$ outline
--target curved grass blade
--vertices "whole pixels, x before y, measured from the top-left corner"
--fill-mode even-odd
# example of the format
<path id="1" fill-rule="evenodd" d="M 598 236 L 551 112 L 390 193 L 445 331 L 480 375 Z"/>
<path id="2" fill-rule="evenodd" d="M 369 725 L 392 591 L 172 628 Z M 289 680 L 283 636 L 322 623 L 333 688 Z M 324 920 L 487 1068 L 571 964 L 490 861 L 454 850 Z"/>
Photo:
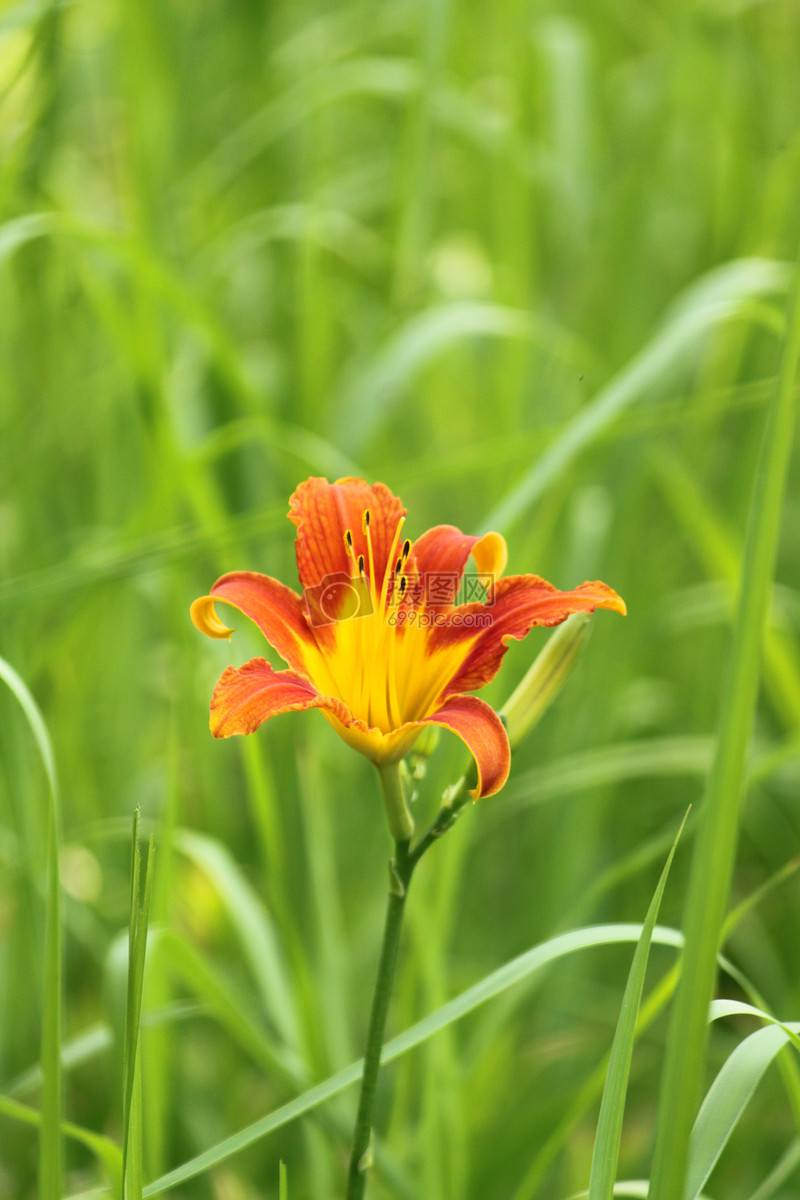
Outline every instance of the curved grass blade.
<path id="1" fill-rule="evenodd" d="M 507 531 L 545 491 L 564 468 L 595 440 L 629 407 L 680 365 L 692 361 L 702 340 L 713 330 L 746 311 L 747 303 L 756 297 L 781 290 L 787 284 L 784 265 L 768 260 L 753 258 L 732 261 L 704 275 L 682 294 L 662 328 L 616 377 L 606 384 L 591 403 L 582 409 L 562 430 L 550 446 L 485 519 L 485 527 Z"/>
<path id="2" fill-rule="evenodd" d="M 41 1121 L 40 1125 L 38 1194 L 41 1200 L 61 1200 L 63 1171 L 62 1146 L 61 997 L 62 975 L 61 908 L 59 865 L 60 825 L 60 798 L 54 757 L 48 732 L 38 706 L 23 680 L 5 659 L 0 658 L 0 676 L 19 702 L 35 740 L 48 780 L 50 799 L 48 815 L 46 886 L 46 906 L 41 1051 Z"/>
<path id="3" fill-rule="evenodd" d="M 264 416 L 263 396 L 244 370 L 240 349 L 211 309 L 172 267 L 141 242 L 106 227 L 82 223 L 63 213 L 53 211 L 30 214 L 0 224 L 0 264 L 24 244 L 45 237 L 66 237 L 81 246 L 98 248 L 125 270 L 150 301 L 158 301 L 170 308 L 192 332 L 245 412 L 261 425 L 268 424 L 270 445 L 325 473 L 338 473 L 350 460 L 343 452 L 320 436 L 297 425 Z"/>
<path id="4" fill-rule="evenodd" d="M 306 1082 L 302 1065 L 295 1055 L 270 1037 L 251 1013 L 246 1000 L 228 980 L 223 972 L 210 963 L 198 949 L 173 929 L 161 929 L 156 944 L 156 951 L 165 968 L 182 980 L 203 1003 L 202 1011 L 211 1013 L 246 1053 L 266 1071 L 282 1079 L 291 1086 L 304 1086 Z"/>
<path id="5" fill-rule="evenodd" d="M 461 301 L 436 306 L 413 316 L 390 338 L 371 367 L 359 375 L 346 396 L 343 406 L 347 414 L 349 441 L 358 450 L 366 443 L 396 404 L 421 368 L 458 341 L 475 337 L 524 340 L 546 346 L 566 359 L 575 359 L 577 338 L 555 323 L 532 315 L 528 312 L 495 304 Z"/>
<path id="6" fill-rule="evenodd" d="M 606 1061 L 601 1061 L 576 1094 L 565 1113 L 553 1131 L 538 1148 L 528 1170 L 511 1200 L 529 1200 L 536 1195 L 547 1172 L 577 1126 L 583 1120 L 602 1092 L 606 1075 Z M 636 1037 L 640 1036 L 664 1010 L 672 997 L 679 977 L 680 962 L 676 962 L 651 992 L 641 1008 L 636 1024 Z M 791 876 L 796 865 L 793 861 L 782 868 L 731 911 L 725 925 L 725 940 L 731 934 L 743 918 L 773 890 Z M 726 959 L 720 958 L 720 964 L 757 1007 L 746 1009 L 750 1013 L 767 1020 L 771 1019 L 751 982 Z M 781 1057 L 779 1061 L 790 1104 L 797 1089 L 795 1060 Z M 683 837 L 687 835 L 690 817 L 683 824 Z M 712 1004 L 711 1014 L 726 1015 Z M 718 1004 L 734 1004 L 726 1001 Z"/>
<path id="7" fill-rule="evenodd" d="M 760 656 L 772 582 L 785 485 L 795 423 L 795 387 L 800 351 L 800 260 L 792 281 L 786 335 L 777 388 L 770 408 L 751 501 L 734 635 L 721 700 L 716 754 L 705 797 L 691 867 L 685 917 L 686 949 L 669 1031 L 660 1098 L 650 1200 L 673 1200 L 684 1193 L 691 1130 L 700 1096 L 707 1038 L 707 1011 L 712 995 L 718 949 L 736 851 L 745 762 L 757 696 Z"/>
<path id="8" fill-rule="evenodd" d="M 421 1020 L 385 1045 L 381 1058 L 382 1063 L 391 1062 L 427 1040 L 436 1033 L 514 985 L 528 979 L 542 968 L 559 959 L 584 949 L 638 941 L 643 927 L 637 924 L 607 924 L 570 931 L 537 946 L 515 958 Z M 357 1081 L 361 1075 L 364 1063 L 356 1062 L 271 1113 L 227 1138 L 147 1185 L 143 1192 L 144 1197 L 158 1195 L 206 1171 L 263 1137 L 315 1108 Z M 651 939 L 658 944 L 679 948 L 684 943 L 678 930 L 656 926 Z"/>
<path id="9" fill-rule="evenodd" d="M 651 940 L 676 848 L 686 821 L 684 816 L 653 895 L 635 951 L 626 986 L 611 1052 L 596 1133 L 590 1173 L 588 1200 L 609 1200 L 613 1196 L 629 1076 L 638 1015 L 649 955 Z"/>
<path id="10" fill-rule="evenodd" d="M 186 179 L 187 190 L 207 198 L 221 191 L 278 138 L 307 123 L 318 109 L 345 98 L 356 95 L 403 99 L 419 87 L 419 73 L 415 62 L 404 58 L 383 56 L 352 59 L 303 77 L 300 82 L 269 102 L 226 135 Z"/>
<path id="11" fill-rule="evenodd" d="M 589 788 L 607 786 L 635 779 L 680 775 L 706 777 L 713 758 L 713 741 L 704 736 L 672 736 L 633 740 L 589 750 L 567 756 L 546 766 L 521 773 L 507 785 L 504 803 L 490 810 L 490 819 L 501 821 L 530 807 L 559 797 L 582 794 Z"/>
<path id="12" fill-rule="evenodd" d="M 66 1121 L 61 1126 L 63 1134 L 80 1143 L 90 1151 L 104 1167 L 108 1175 L 110 1184 L 116 1191 L 120 1190 L 122 1178 L 122 1157 L 120 1149 L 110 1138 Z M 42 1116 L 40 1111 L 6 1096 L 0 1096 L 0 1114 L 30 1125 L 41 1126 Z"/>
<path id="13" fill-rule="evenodd" d="M 62 1068 L 65 1072 L 111 1050 L 115 1041 L 111 1027 L 103 1022 L 99 1022 L 82 1033 L 63 1042 L 61 1058 Z M 157 1028 L 163 1025 L 184 1021 L 206 1011 L 199 1004 L 187 1001 L 176 1001 L 165 1007 L 143 1014 L 142 1025 L 146 1028 Z M 7 1096 L 16 1097 L 39 1088 L 41 1081 L 41 1068 L 36 1064 L 12 1079 L 4 1090 Z"/>
<path id="14" fill-rule="evenodd" d="M 286 1045 L 296 1052 L 301 1042 L 291 990 L 280 946 L 269 913 L 226 848 L 215 840 L 189 830 L 179 830 L 175 837 L 175 848 L 188 857 L 204 872 L 214 885 L 238 934 L 268 1012 Z"/>
<path id="15" fill-rule="evenodd" d="M 684 1200 L 697 1200 L 703 1187 L 726 1145 L 737 1123 L 767 1068 L 782 1048 L 791 1041 L 800 1049 L 800 1023 L 783 1024 L 752 1006 L 733 1001 L 719 1001 L 712 1004 L 711 1019 L 737 1014 L 755 1015 L 770 1024 L 745 1038 L 734 1050 L 723 1065 L 707 1093 L 699 1112 L 692 1134 Z"/>

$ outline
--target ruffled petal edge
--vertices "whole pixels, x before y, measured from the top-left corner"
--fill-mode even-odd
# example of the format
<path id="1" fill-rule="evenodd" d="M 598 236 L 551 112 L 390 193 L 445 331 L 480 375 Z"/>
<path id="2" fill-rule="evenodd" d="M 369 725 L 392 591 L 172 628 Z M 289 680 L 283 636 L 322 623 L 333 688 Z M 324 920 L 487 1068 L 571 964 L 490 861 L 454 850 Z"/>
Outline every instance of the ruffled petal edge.
<path id="1" fill-rule="evenodd" d="M 272 717 L 286 712 L 320 708 L 330 711 L 344 725 L 353 721 L 346 705 L 338 699 L 321 695 L 303 676 L 292 670 L 276 671 L 264 658 L 254 658 L 237 668 L 230 666 L 224 671 L 213 692 L 210 708 L 210 729 L 214 737 L 225 738 L 238 734 L 246 735 L 252 733 Z"/>

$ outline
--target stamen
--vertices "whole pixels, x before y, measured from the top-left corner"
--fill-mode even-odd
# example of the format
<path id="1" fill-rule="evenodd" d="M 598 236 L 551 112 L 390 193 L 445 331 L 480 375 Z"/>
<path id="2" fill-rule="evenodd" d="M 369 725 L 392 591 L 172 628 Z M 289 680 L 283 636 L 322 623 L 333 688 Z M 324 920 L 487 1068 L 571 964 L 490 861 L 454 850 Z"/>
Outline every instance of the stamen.
<path id="1" fill-rule="evenodd" d="M 399 542 L 405 518 L 401 517 L 397 523 L 385 561 L 384 575 L 381 584 L 378 610 L 380 615 L 376 628 L 382 648 L 387 660 L 387 707 L 390 724 L 395 728 L 402 723 L 402 713 L 398 696 L 398 684 L 396 659 L 398 638 L 398 632 L 386 619 L 387 610 L 394 601 L 393 590 L 392 566 Z"/>
<path id="2" fill-rule="evenodd" d="M 392 567 L 393 559 L 403 526 L 405 518 L 401 517 L 395 529 L 391 544 L 386 557 L 386 563 L 380 593 L 378 608 L 382 618 L 384 618 L 388 608 L 394 599 L 393 592 L 394 585 Z"/>
<path id="3" fill-rule="evenodd" d="M 366 539 L 367 547 L 367 556 L 369 568 L 369 586 L 374 611 L 379 607 L 379 602 L 376 590 L 375 565 L 373 547 L 370 532 L 370 525 L 371 517 L 370 510 L 366 509 L 363 514 L 362 522 L 363 530 Z"/>
<path id="4" fill-rule="evenodd" d="M 395 563 L 394 576 L 394 581 L 392 591 L 392 602 L 399 603 L 402 598 L 404 590 L 405 578 L 402 574 L 403 562 L 402 558 L 398 558 Z M 400 586 L 399 599 L 397 591 L 399 585 Z"/>

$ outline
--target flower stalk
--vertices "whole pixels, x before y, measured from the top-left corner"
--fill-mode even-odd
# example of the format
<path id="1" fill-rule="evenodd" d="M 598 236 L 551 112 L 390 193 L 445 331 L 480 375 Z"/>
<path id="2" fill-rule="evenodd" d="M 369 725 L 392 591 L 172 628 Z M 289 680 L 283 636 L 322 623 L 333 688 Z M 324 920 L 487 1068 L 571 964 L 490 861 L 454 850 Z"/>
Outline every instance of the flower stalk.
<path id="1" fill-rule="evenodd" d="M 418 858 L 410 852 L 410 840 L 413 824 L 405 802 L 399 764 L 379 771 L 391 828 L 393 820 L 402 831 L 410 822 L 411 829 L 404 839 L 395 838 L 395 854 L 389 865 L 389 890 L 381 952 L 369 1021 L 363 1073 L 348 1173 L 346 1200 L 360 1200 L 364 1195 L 368 1170 L 372 1164 L 372 1126 L 382 1048 L 408 887 Z"/>
<path id="2" fill-rule="evenodd" d="M 395 842 L 408 844 L 414 832 L 414 822 L 409 810 L 405 797 L 402 778 L 399 764 L 395 763 L 388 766 L 379 766 L 378 770 L 384 800 L 385 810 L 390 831 Z"/>
<path id="3" fill-rule="evenodd" d="M 498 793 L 508 778 L 512 746 L 524 736 L 559 690 L 582 644 L 586 615 L 599 607 L 625 614 L 625 602 L 605 582 L 587 581 L 564 593 L 537 575 L 503 576 L 508 554 L 503 536 L 495 531 L 473 537 L 450 525 L 437 525 L 412 541 L 404 533 L 406 509 L 384 484 L 349 477 L 335 481 L 312 477 L 300 485 L 290 499 L 289 517 L 297 530 L 295 546 L 302 595 L 269 576 L 243 570 L 226 574 L 191 605 L 191 619 L 200 632 L 214 639 L 229 639 L 233 631 L 216 613 L 215 603 L 225 603 L 252 619 L 288 666 L 278 671 L 263 657 L 224 670 L 211 698 L 209 727 L 216 738 L 251 734 L 276 714 L 318 708 L 343 740 L 376 764 L 395 852 L 389 869 L 389 895 L 378 973 L 371 1008 L 361 1087 L 345 1200 L 361 1200 L 371 1159 L 372 1122 L 383 1041 L 408 886 L 419 859 L 452 826 L 466 802 Z M 472 755 L 471 768 L 444 794 L 438 814 L 412 847 L 415 827 L 404 792 L 404 779 L 421 780 L 441 729 L 457 735 Z M 510 640 L 522 640 L 533 627 L 562 625 L 571 614 L 583 614 L 548 644 L 501 715 L 474 694 L 496 676 Z M 485 598 L 457 604 L 465 569 L 472 558 Z"/>

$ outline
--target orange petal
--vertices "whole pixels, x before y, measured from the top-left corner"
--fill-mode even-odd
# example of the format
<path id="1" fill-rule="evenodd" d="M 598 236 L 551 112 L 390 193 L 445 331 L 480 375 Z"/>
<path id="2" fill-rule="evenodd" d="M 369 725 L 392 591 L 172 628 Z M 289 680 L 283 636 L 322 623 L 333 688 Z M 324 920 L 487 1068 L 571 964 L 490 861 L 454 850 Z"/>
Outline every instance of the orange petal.
<path id="1" fill-rule="evenodd" d="M 268 719 L 283 712 L 301 711 L 316 707 L 330 710 L 344 725 L 352 719 L 343 701 L 320 695 L 305 678 L 291 670 L 276 672 L 266 660 L 257 658 L 249 661 L 240 668 L 228 667 L 219 679 L 212 696 L 210 714 L 210 730 L 215 737 L 224 738 L 237 734 L 250 734 Z"/>
<path id="2" fill-rule="evenodd" d="M 571 592 L 560 592 L 551 584 L 535 575 L 505 577 L 498 582 L 492 603 L 463 605 L 452 611 L 446 622 L 432 631 L 429 643 L 431 650 L 442 649 L 449 644 L 472 640 L 472 645 L 462 663 L 445 690 L 446 695 L 477 690 L 489 682 L 497 673 L 510 639 L 523 639 L 532 627 L 539 625 L 550 626 L 561 624 L 572 612 L 593 612 L 597 608 L 605 608 L 625 614 L 625 603 L 612 589 L 602 582 L 585 582 Z M 491 622 L 481 627 L 480 622 L 487 620 Z"/>
<path id="3" fill-rule="evenodd" d="M 363 525 L 364 512 L 370 512 L 370 535 L 375 573 L 379 587 L 382 582 L 389 556 L 398 557 L 400 553 L 395 537 L 399 523 L 406 513 L 401 501 L 382 483 L 368 484 L 362 479 L 343 478 L 332 484 L 325 479 L 312 477 L 300 485 L 291 497 L 289 517 L 297 526 L 298 534 L 295 544 L 299 578 L 304 588 L 317 588 L 328 576 L 344 573 L 348 576 L 354 574 L 353 563 L 361 555 L 369 562 L 368 550 Z M 348 555 L 344 535 L 349 530 L 352 535 L 355 560 Z"/>
<path id="4" fill-rule="evenodd" d="M 506 782 L 510 767 L 510 748 L 505 729 L 499 717 L 487 703 L 475 696 L 462 695 L 452 697 L 436 712 L 428 718 L 415 724 L 434 724 L 450 730 L 459 736 L 472 754 L 476 764 L 478 779 L 477 786 L 471 794 L 474 800 L 497 793 Z"/>
<path id="5" fill-rule="evenodd" d="M 257 624 L 269 643 L 294 669 L 310 674 L 318 657 L 318 641 L 323 641 L 328 634 L 326 628 L 319 629 L 317 638 L 308 625 L 301 598 L 289 588 L 269 576 L 247 572 L 236 572 L 221 577 L 213 586 L 209 595 L 194 602 L 191 608 L 191 618 L 200 631 L 211 637 L 229 637 L 232 631 L 219 620 L 214 609 L 214 601 L 222 601 L 238 609 Z"/>
<path id="6" fill-rule="evenodd" d="M 480 574 L 491 574 L 496 580 L 502 573 L 508 560 L 505 540 L 499 533 L 491 532 L 481 536 L 466 535 L 456 527 L 449 525 L 439 525 L 425 532 L 413 543 L 407 574 L 419 576 L 418 594 L 425 598 L 427 608 L 436 610 L 453 605 L 460 586 L 464 569 L 471 553 Z"/>

